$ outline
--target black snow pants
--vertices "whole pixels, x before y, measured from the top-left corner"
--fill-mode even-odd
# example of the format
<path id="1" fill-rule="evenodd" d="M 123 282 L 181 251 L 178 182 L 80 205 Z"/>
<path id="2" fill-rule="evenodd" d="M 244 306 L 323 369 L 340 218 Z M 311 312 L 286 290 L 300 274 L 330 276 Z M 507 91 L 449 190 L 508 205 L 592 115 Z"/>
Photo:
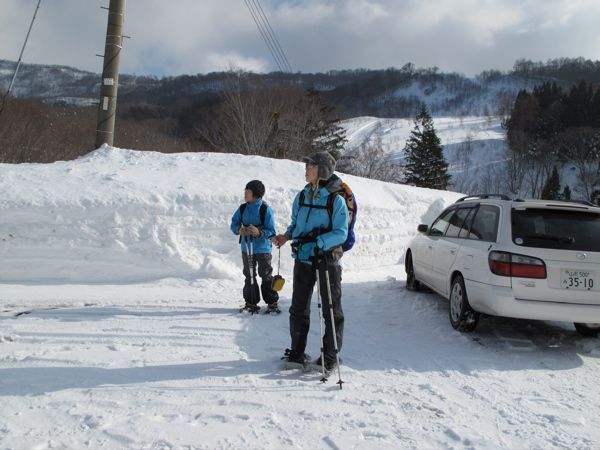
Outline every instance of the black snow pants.
<path id="1" fill-rule="evenodd" d="M 310 304 L 316 280 L 316 269 L 311 265 L 296 260 L 294 267 L 292 302 L 290 309 L 290 323 L 291 351 L 302 356 L 306 348 L 310 324 Z M 323 342 L 325 360 L 334 361 L 336 357 L 333 336 L 333 326 L 331 322 L 330 306 L 325 270 L 329 270 L 329 275 L 335 325 L 335 331 L 339 352 L 342 347 L 344 324 L 344 316 L 341 303 L 341 287 L 342 269 L 338 261 L 325 261 L 319 271 L 320 288 L 322 308 L 325 326 L 325 331 Z"/>
<path id="2" fill-rule="evenodd" d="M 258 274 L 261 279 L 260 291 L 262 291 L 263 300 L 268 304 L 273 304 L 278 302 L 279 296 L 277 292 L 272 290 L 273 270 L 271 265 L 272 255 L 268 253 L 255 254 L 251 257 L 253 261 L 252 268 L 254 280 L 254 286 L 251 283 L 249 259 L 247 253 L 242 253 L 243 265 L 243 273 L 245 277 L 245 281 L 243 289 L 243 296 L 246 304 L 257 305 L 260 301 L 260 295 L 258 281 L 256 276 L 258 267 Z"/>

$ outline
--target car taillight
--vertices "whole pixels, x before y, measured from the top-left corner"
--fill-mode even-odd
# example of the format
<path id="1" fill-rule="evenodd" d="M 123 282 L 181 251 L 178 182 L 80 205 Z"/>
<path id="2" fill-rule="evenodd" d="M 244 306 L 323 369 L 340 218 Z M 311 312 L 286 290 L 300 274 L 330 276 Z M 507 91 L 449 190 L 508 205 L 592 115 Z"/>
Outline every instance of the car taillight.
<path id="1" fill-rule="evenodd" d="M 501 276 L 509 276 L 523 278 L 546 278 L 546 267 L 544 261 L 540 259 L 528 256 L 505 252 L 491 251 L 488 258 L 490 270 L 495 274 Z"/>

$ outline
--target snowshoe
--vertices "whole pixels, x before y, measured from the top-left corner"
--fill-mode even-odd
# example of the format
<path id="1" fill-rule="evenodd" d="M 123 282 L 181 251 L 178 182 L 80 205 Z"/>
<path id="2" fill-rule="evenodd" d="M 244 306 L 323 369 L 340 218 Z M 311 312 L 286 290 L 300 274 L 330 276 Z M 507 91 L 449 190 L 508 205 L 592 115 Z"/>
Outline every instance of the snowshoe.
<path id="1" fill-rule="evenodd" d="M 326 375 L 332 372 L 337 369 L 338 365 L 337 361 L 334 356 L 334 358 L 329 358 L 325 357 L 325 373 Z M 321 356 L 314 361 L 306 364 L 306 369 L 312 371 L 317 371 L 322 372 Z M 341 357 L 340 359 L 340 365 L 342 362 Z"/>
<path id="2" fill-rule="evenodd" d="M 256 305 L 247 304 L 239 309 L 240 313 L 248 313 L 252 315 L 258 313 L 260 310 L 260 306 Z"/>
<path id="3" fill-rule="evenodd" d="M 279 314 L 282 312 L 280 308 L 278 307 L 277 303 L 269 304 L 264 314 Z"/>
<path id="4" fill-rule="evenodd" d="M 306 365 L 310 362 L 310 356 L 305 353 L 299 354 L 289 349 L 286 349 L 283 357 L 280 359 L 283 360 L 283 367 L 285 370 L 294 369 L 304 369 Z"/>
<path id="5" fill-rule="evenodd" d="M 320 381 L 323 383 L 326 383 L 331 375 L 338 369 L 338 361 L 334 358 L 329 358 L 325 357 L 324 372 L 321 363 L 321 356 L 313 362 L 305 365 L 305 372 L 318 372 L 323 374 L 323 375 Z M 340 387 L 341 390 L 344 382 L 340 379 L 336 382 Z M 342 364 L 342 359 L 339 357 L 339 364 Z"/>

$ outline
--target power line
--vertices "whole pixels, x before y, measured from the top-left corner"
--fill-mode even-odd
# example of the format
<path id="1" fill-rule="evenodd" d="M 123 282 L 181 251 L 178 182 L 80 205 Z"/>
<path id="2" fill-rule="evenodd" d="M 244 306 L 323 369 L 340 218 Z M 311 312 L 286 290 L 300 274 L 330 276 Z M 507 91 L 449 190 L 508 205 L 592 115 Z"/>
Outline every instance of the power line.
<path id="1" fill-rule="evenodd" d="M 258 0 L 243 0 L 252 17 L 276 64 L 281 72 L 292 72 L 291 66 L 273 30 L 263 9 Z"/>
<path id="2" fill-rule="evenodd" d="M 257 5 L 260 12 L 263 18 L 266 23 L 272 37 L 272 39 L 276 45 L 275 46 L 279 54 L 282 58 L 285 64 L 287 71 L 291 72 L 293 71 L 288 59 L 283 49 L 280 44 L 278 39 L 274 31 L 271 26 L 269 21 L 261 5 L 259 0 L 252 0 Z"/>
<path id="3" fill-rule="evenodd" d="M 13 76 L 6 92 L 2 98 L 2 102 L 0 104 L 0 115 L 4 109 L 6 101 L 9 95 L 12 88 L 20 67 L 22 59 L 23 54 L 31 32 L 34 22 L 42 0 L 38 0 L 38 2 L 31 21 L 29 28 L 18 59 Z"/>
<path id="4" fill-rule="evenodd" d="M 280 59 L 274 48 L 270 38 L 265 31 L 262 22 L 257 14 L 251 5 L 250 0 L 244 0 L 245 3 L 258 29 L 266 44 L 268 49 L 280 71 L 284 73 L 283 63 Z"/>

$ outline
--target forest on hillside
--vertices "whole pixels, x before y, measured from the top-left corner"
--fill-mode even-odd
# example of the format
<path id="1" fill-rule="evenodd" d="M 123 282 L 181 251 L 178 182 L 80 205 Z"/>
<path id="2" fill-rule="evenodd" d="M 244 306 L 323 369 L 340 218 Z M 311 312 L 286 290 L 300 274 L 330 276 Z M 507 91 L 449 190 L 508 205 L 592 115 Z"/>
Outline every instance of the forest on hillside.
<path id="1" fill-rule="evenodd" d="M 427 106 L 431 114 L 453 111 L 458 117 L 479 101 L 484 104 L 486 115 L 503 117 L 510 151 L 502 174 L 494 174 L 492 185 L 507 185 L 510 193 L 526 192 L 529 197 L 540 197 L 555 168 L 570 159 L 578 166 L 580 186 L 570 186 L 587 199 L 597 201 L 600 129 L 600 63 L 582 59 L 559 58 L 544 63 L 519 59 L 511 72 L 485 71 L 473 79 L 454 73 L 441 73 L 437 67 L 421 69 L 409 63 L 399 69 L 373 70 L 364 69 L 333 71 L 324 74 L 251 73 L 240 71 L 163 78 L 123 76 L 119 100 L 115 143 L 117 147 L 166 152 L 199 151 L 231 152 L 294 159 L 307 152 L 317 138 L 326 140 L 334 147 L 341 148 L 343 137 L 336 121 L 350 117 L 369 115 L 380 117 L 414 117 L 416 112 Z M 96 89 L 93 73 L 81 73 L 69 76 L 66 91 L 58 81 L 51 83 L 53 98 L 9 97 L 0 116 L 0 163 L 45 162 L 73 159 L 94 149 L 96 106 L 76 106 L 64 100 L 63 94 L 88 94 Z M 40 82 L 40 77 L 59 77 L 70 72 L 63 67 L 29 65 L 19 79 L 17 93 L 49 84 Z M 490 86 L 512 86 L 489 95 Z"/>

